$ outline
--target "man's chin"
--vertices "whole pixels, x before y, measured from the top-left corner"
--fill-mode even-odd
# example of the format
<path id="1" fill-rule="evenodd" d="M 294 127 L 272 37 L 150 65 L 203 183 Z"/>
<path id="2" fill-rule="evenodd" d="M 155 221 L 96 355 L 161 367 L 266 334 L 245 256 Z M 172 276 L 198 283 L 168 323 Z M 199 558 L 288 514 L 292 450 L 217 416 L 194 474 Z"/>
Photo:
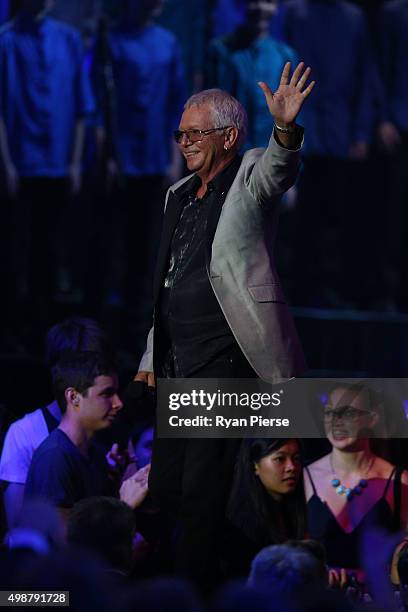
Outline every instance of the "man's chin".
<path id="1" fill-rule="evenodd" d="M 200 169 L 201 166 L 198 155 L 193 157 L 188 157 L 184 159 L 186 159 L 186 163 L 188 170 L 192 171 L 196 171 Z"/>

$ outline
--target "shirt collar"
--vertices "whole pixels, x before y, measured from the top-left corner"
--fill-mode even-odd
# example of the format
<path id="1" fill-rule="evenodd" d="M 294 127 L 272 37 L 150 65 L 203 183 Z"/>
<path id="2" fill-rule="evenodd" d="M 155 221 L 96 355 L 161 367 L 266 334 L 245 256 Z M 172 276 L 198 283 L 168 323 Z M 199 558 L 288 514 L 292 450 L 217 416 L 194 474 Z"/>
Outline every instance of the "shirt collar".
<path id="1" fill-rule="evenodd" d="M 235 177 L 242 160 L 242 156 L 236 155 L 227 166 L 222 169 L 208 184 L 207 188 L 207 192 L 210 193 L 215 190 L 218 191 L 222 191 L 230 186 Z M 198 175 L 194 174 L 191 178 L 181 185 L 174 193 L 179 197 L 187 196 L 191 194 L 195 195 L 201 185 L 201 181 Z"/>

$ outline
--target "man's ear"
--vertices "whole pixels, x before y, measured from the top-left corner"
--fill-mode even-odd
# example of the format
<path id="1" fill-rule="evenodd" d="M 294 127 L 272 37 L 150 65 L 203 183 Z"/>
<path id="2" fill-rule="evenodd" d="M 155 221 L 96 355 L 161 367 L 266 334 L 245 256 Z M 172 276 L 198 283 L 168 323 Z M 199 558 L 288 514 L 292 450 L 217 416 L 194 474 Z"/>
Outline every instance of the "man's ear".
<path id="1" fill-rule="evenodd" d="M 237 128 L 233 126 L 234 127 L 230 127 L 225 130 L 225 136 L 224 149 L 229 150 L 236 146 L 239 133 L 238 129 Z"/>
<path id="2" fill-rule="evenodd" d="M 65 398 L 68 406 L 70 404 L 74 406 L 74 407 L 78 407 L 80 402 L 80 398 L 78 393 L 75 388 L 71 387 L 70 387 L 65 390 Z"/>
<path id="3" fill-rule="evenodd" d="M 259 473 L 258 463 L 256 462 L 254 462 L 254 469 L 255 475 L 258 475 Z"/>

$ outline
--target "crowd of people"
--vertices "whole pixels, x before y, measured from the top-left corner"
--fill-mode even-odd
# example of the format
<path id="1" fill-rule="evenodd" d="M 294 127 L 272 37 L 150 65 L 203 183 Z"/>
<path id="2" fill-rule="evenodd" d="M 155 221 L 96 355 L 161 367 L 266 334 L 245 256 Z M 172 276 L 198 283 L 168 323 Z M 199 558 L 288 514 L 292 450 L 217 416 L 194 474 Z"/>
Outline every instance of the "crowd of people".
<path id="1" fill-rule="evenodd" d="M 5 436 L 0 463 L 3 504 L 2 588 L 9 590 L 69 590 L 73 609 L 108 608 L 116 598 L 115 609 L 129 610 L 132 604 L 149 612 L 169 605 L 171 609 L 198 610 L 205 605 L 217 610 L 316 610 L 405 609 L 407 552 L 408 477 L 403 458 L 397 466 L 390 461 L 390 448 L 375 437 L 383 429 L 384 397 L 364 383 L 333 383 L 320 408 L 330 451 L 324 455 L 324 440 L 318 450 L 305 439 L 247 438 L 238 447 L 226 512 L 206 575 L 211 577 L 211 589 L 196 567 L 184 572 L 174 566 L 180 522 L 166 514 L 148 485 L 153 439 L 154 404 L 144 384 L 133 380 L 125 390 L 119 390 L 114 346 L 105 331 L 93 320 L 74 317 L 55 325 L 47 334 L 46 353 L 54 395 L 49 404 L 12 423 Z M 194 562 L 200 565 L 200 541 Z M 92 591 L 99 580 L 98 592 Z"/>
<path id="2" fill-rule="evenodd" d="M 248 111 L 248 137 L 244 149 L 267 145 L 272 124 L 257 82 L 264 81 L 276 89 L 284 63 L 301 59 L 313 68 L 319 86 L 299 119 L 306 131 L 302 174 L 281 205 L 281 232 L 275 252 L 291 305 L 405 311 L 405 267 L 406 131 L 407 78 L 404 68 L 408 6 L 404 0 L 358 6 L 342 0 L 240 1 L 197 2 L 191 15 L 191 4 L 173 0 L 125 0 L 96 7 L 96 3 L 85 3 L 76 18 L 82 17 L 83 34 L 53 15 L 75 22 L 75 10 L 49 0 L 25 0 L 7 5 L 11 20 L 3 24 L 0 36 L 1 87 L 0 110 L 0 147 L 3 218 L 7 231 L 1 246 L 2 273 L 7 289 L 5 307 L 9 330 L 18 313 L 44 333 L 56 303 L 80 304 L 90 315 L 99 317 L 105 306 L 121 308 L 127 323 L 122 342 L 141 352 L 150 319 L 153 274 L 161 228 L 163 190 L 187 172 L 172 137 L 186 97 L 198 89 L 218 87 L 231 92 Z M 18 344 L 19 330 L 13 329 L 1 339 L 6 348 Z M 2 3 L 3 20 L 7 12 Z"/>

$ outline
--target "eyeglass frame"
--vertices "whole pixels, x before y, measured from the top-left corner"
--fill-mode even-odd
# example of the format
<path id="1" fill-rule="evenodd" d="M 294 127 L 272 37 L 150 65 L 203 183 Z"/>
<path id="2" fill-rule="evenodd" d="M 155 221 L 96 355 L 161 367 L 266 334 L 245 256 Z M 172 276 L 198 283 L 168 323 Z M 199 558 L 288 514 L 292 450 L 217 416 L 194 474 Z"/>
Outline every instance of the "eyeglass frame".
<path id="1" fill-rule="evenodd" d="M 333 420 L 334 417 L 342 419 L 351 420 L 355 421 L 364 416 L 372 415 L 374 411 L 370 410 L 362 409 L 352 406 L 346 406 L 335 409 L 332 408 L 328 405 L 324 407 L 323 419 L 328 420 Z M 348 416 L 345 414 L 347 410 L 351 411 L 352 410 L 355 412 L 354 416 Z"/>
<path id="2" fill-rule="evenodd" d="M 196 129 L 184 130 L 174 130 L 173 135 L 174 139 L 177 144 L 181 144 L 183 136 L 187 136 L 188 141 L 192 143 L 200 142 L 205 138 L 203 137 L 209 134 L 219 130 L 224 130 L 235 126 L 228 125 L 230 126 L 225 126 L 207 129 L 207 130 Z M 195 140 L 192 140 L 188 133 L 192 133 L 192 132 L 200 135 L 202 137 Z"/>

